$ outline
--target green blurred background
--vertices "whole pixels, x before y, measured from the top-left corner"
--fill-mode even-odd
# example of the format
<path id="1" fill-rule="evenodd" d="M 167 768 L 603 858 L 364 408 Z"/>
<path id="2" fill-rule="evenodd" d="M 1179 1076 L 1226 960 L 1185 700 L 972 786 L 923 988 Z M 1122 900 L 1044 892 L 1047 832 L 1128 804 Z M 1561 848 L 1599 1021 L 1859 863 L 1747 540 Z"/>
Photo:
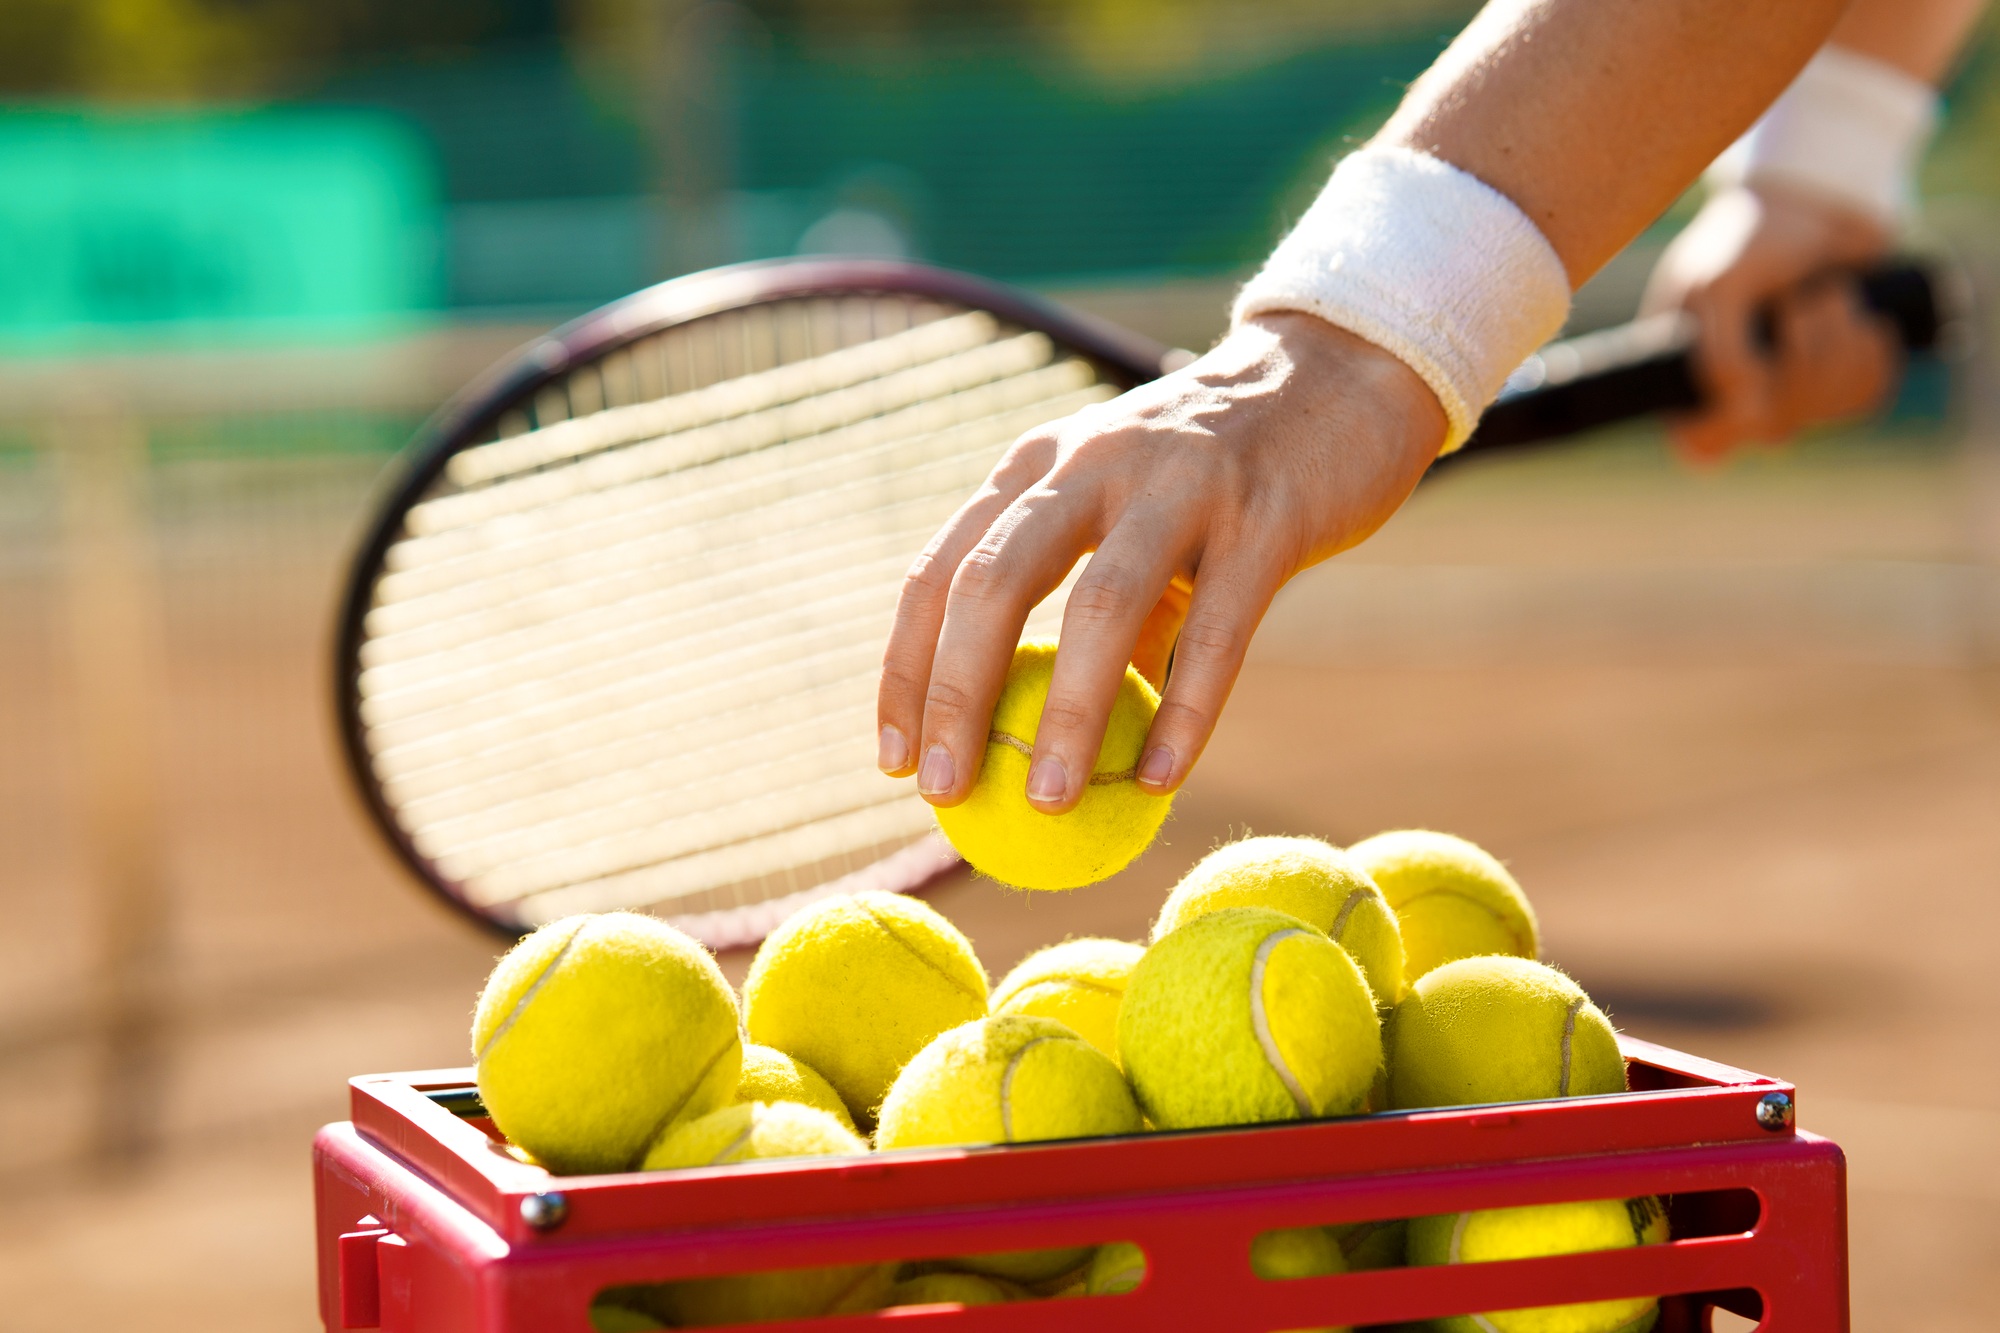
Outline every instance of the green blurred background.
<path id="1" fill-rule="evenodd" d="M 0 1327 L 297 1330 L 314 1328 L 306 1144 L 353 1073 L 454 1063 L 492 943 L 427 904 L 376 846 L 341 785 L 324 704 L 332 598 L 367 499 L 391 454 L 442 398 L 541 329 L 652 281 L 722 262 L 809 252 L 904 254 L 1028 284 L 1191 348 L 1220 332 L 1232 288 L 1474 9 L 1453 0 L 775 0 L 743 5 L 657 0 L 6 0 L 0 7 L 0 1065 Z M 1282 597 L 1165 845 L 1118 882 L 1048 905 L 963 881 L 938 894 L 997 975 L 1027 948 L 1076 932 L 1136 933 L 1178 870 L 1233 829 L 1357 838 L 1393 823 L 1452 827 L 1508 858 L 1541 906 L 1552 949 L 1632 1031 L 1801 1082 L 1803 1117 L 1850 1148 L 1857 1327 L 1984 1330 L 2000 1295 L 2000 1067 L 1983 1057 L 2000 1014 L 1984 958 L 2000 922 L 2000 425 L 1990 351 L 1921 372 L 1896 414 L 1706 473 L 1678 466 L 1651 425 L 1530 460 L 1469 466 L 1424 492 L 1373 542 L 1301 580 Z M 1925 169 L 1923 244 L 1949 250 L 1986 292 L 2000 251 L 2000 25 L 1990 17 L 1949 93 L 1950 117 Z M 1575 328 L 1629 317 L 1652 258 L 1700 201 L 1685 199 L 1579 295 Z"/>

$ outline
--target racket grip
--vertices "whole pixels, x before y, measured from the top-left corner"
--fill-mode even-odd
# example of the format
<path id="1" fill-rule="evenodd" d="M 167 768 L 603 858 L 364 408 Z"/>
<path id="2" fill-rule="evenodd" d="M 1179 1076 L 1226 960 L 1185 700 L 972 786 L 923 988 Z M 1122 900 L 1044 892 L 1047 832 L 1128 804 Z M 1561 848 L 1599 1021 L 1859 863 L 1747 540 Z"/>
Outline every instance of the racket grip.
<path id="1" fill-rule="evenodd" d="M 1690 356 L 1695 330 L 1692 316 L 1680 313 L 1652 317 L 1552 344 L 1528 359 L 1513 375 L 1460 453 L 1543 442 L 1649 414 L 1694 409 L 1703 401 Z M 1861 304 L 1893 325 L 1906 352 L 1924 351 L 1936 346 L 1943 323 L 1932 275 L 1921 265 L 1902 263 L 1867 270 L 1854 275 Z"/>

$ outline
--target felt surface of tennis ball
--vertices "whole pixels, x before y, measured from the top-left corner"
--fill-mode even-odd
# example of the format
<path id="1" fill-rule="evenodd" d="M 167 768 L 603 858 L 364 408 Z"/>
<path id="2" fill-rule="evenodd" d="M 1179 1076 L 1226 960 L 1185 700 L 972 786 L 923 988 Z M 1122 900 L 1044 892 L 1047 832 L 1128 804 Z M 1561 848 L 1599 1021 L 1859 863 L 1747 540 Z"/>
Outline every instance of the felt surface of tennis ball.
<path id="1" fill-rule="evenodd" d="M 643 1307 L 650 1298 L 650 1290 L 643 1288 L 619 1288 L 600 1293 L 589 1308 L 589 1320 L 594 1333 L 646 1333 L 664 1329 L 668 1326 Z"/>
<path id="2" fill-rule="evenodd" d="M 1400 1266 L 1406 1262 L 1407 1221 L 1401 1219 L 1338 1225 L 1326 1228 L 1329 1237 L 1340 1247 L 1347 1271 L 1370 1271 Z"/>
<path id="3" fill-rule="evenodd" d="M 1528 1206 L 1413 1219 L 1409 1225 L 1409 1258 L 1412 1265 L 1426 1266 L 1506 1260 L 1615 1249 L 1660 1243 L 1667 1238 L 1665 1213 L 1656 1198 Z M 1653 1297 L 1632 1298 L 1491 1312 L 1433 1321 L 1438 1333 L 1647 1333 L 1658 1320 L 1658 1303 Z"/>
<path id="4" fill-rule="evenodd" d="M 1539 955 L 1539 928 L 1529 899 L 1503 864 L 1477 845 L 1452 835 L 1424 830 L 1400 830 L 1379 834 L 1347 848 L 1348 855 L 1372 878 L 1397 916 L 1405 958 L 1405 981 L 1412 982 L 1435 967 L 1458 958 L 1492 954 L 1506 954 L 1535 960 Z"/>
<path id="5" fill-rule="evenodd" d="M 1018 647 L 995 711 L 978 779 L 965 802 L 935 811 L 938 825 L 962 857 L 980 873 L 1018 889 L 1065 890 L 1096 883 L 1123 869 L 1148 847 L 1170 811 L 1171 796 L 1150 794 L 1135 781 L 1141 750 L 1160 699 L 1153 687 L 1128 665 L 1112 705 L 1105 735 L 1080 804 L 1062 815 L 1047 815 L 1028 805 L 1025 788 L 1033 747 L 1057 652 L 1053 642 L 1029 642 Z"/>
<path id="6" fill-rule="evenodd" d="M 827 898 L 794 914 L 763 942 L 745 979 L 745 1024 L 750 1041 L 787 1053 L 822 1075 L 835 1088 L 857 1125 L 867 1125 L 899 1070 L 939 1033 L 987 1013 L 987 980 L 968 940 L 948 920 L 922 902 L 900 894 L 869 892 Z"/>
<path id="7" fill-rule="evenodd" d="M 1062 1022 L 1110 1058 L 1117 1061 L 1116 1020 L 1129 977 L 1145 950 L 1137 944 L 1107 939 L 1075 939 L 1038 951 L 1019 963 L 994 989 L 991 1008 L 994 1013 L 1043 1017 Z"/>
<path id="8" fill-rule="evenodd" d="M 1347 854 L 1318 838 L 1281 836 L 1249 837 L 1218 847 L 1190 869 L 1170 893 L 1154 924 L 1152 937 L 1156 942 L 1193 917 L 1225 907 L 1264 907 L 1290 914 L 1316 927 L 1348 951 L 1360 967 L 1379 1008 L 1388 1009 L 1400 999 L 1404 981 L 1403 947 L 1397 917 L 1371 878 Z"/>
<path id="9" fill-rule="evenodd" d="M 1095 1296 L 1121 1294 L 1136 1289 L 1146 1276 L 1147 1264 L 1143 1251 L 1135 1244 L 1128 1242 L 1114 1242 L 1099 1246 L 1087 1270 L 1086 1287 L 1088 1294 Z"/>
<path id="10" fill-rule="evenodd" d="M 924 1049 L 898 1076 L 882 1105 L 875 1138 L 878 1149 L 1022 1142 L 1136 1133 L 1142 1128 L 1139 1110 L 1121 1073 L 1110 1059 L 1062 1023 L 1040 1017 L 1005 1015 L 976 1020 L 944 1033 Z M 1078 1267 L 1089 1258 L 1088 1247 L 1054 1249 L 964 1256 L 953 1261 L 957 1266 L 1026 1282 L 1042 1280 Z"/>
<path id="11" fill-rule="evenodd" d="M 1620 1092 L 1626 1089 L 1625 1065 L 1612 1026 L 1579 985 L 1556 969 L 1521 958 L 1489 956 L 1455 960 L 1420 977 L 1387 1023 L 1390 1106 L 1397 1109 L 1504 1102 Z"/>
<path id="12" fill-rule="evenodd" d="M 1255 1237 L 1250 1248 L 1251 1267 L 1257 1277 L 1268 1280 L 1284 1280 L 1331 1275 L 1347 1271 L 1340 1249 L 1323 1228 L 1307 1227 L 1266 1232 Z M 1321 1326 L 1310 1330 L 1296 1330 L 1292 1333 L 1350 1333 L 1346 1326 Z"/>
<path id="13" fill-rule="evenodd" d="M 791 1102 L 813 1107 L 833 1114 L 850 1132 L 855 1129 L 850 1113 L 839 1095 L 825 1078 L 802 1062 L 773 1048 L 747 1042 L 743 1047 L 742 1066 L 734 1100 L 740 1103 L 767 1102 Z"/>
<path id="14" fill-rule="evenodd" d="M 1148 1118 L 1163 1129 L 1287 1120 L 1351 1112 L 1360 1107 L 1383 1061 L 1380 1026 L 1372 994 L 1351 957 L 1322 933 L 1294 917 L 1263 908 L 1235 907 L 1196 917 L 1152 946 L 1135 969 L 1119 1017 L 1119 1044 L 1125 1071 Z"/>
<path id="15" fill-rule="evenodd" d="M 666 1126 L 726 1104 L 739 1077 L 740 1045 L 736 999 L 713 958 L 701 945 L 663 921 L 629 912 L 561 919 L 528 935 L 498 962 L 478 1002 L 471 1034 L 481 1098 L 500 1131 L 551 1171 L 564 1174 L 630 1170 Z"/>
<path id="16" fill-rule="evenodd" d="M 894 1283 L 895 1265 L 869 1263 L 686 1280 L 658 1287 L 650 1308 L 674 1326 L 693 1327 L 777 1319 L 793 1319 L 877 1309 Z M 667 1170 L 806 1156 L 863 1154 L 867 1144 L 828 1112 L 795 1103 L 734 1104 L 671 1130 L 645 1157 L 648 1170 Z"/>
<path id="17" fill-rule="evenodd" d="M 1253 1239 L 1250 1252 L 1252 1270 L 1260 1279 L 1281 1280 L 1327 1275 L 1347 1271 L 1339 1248 L 1322 1227 L 1305 1227 L 1264 1232 Z"/>
<path id="18" fill-rule="evenodd" d="M 972 1273 L 948 1272 L 931 1272 L 904 1279 L 893 1287 L 884 1303 L 886 1307 L 939 1304 L 984 1305 L 1031 1299 L 1031 1294 L 1024 1289 L 1003 1279 Z"/>
<path id="19" fill-rule="evenodd" d="M 640 1169 L 654 1171 L 730 1164 L 752 1160 L 866 1152 L 867 1146 L 851 1127 L 826 1110 L 790 1102 L 764 1103 L 737 1103 L 671 1127 L 646 1153 Z"/>

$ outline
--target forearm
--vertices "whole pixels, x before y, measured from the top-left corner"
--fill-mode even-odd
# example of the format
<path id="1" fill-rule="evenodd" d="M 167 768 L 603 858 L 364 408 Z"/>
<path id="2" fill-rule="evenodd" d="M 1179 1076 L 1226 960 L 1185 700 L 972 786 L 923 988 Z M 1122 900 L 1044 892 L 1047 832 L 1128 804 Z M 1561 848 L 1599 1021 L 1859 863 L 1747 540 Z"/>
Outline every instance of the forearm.
<path id="1" fill-rule="evenodd" d="M 1941 83 L 1960 52 L 1985 7 L 1985 0 L 1854 0 L 1831 32 L 1831 42 L 1848 50 L 1877 59 L 1935 87 Z"/>
<path id="2" fill-rule="evenodd" d="M 1843 0 L 1794 0 L 1782 5 L 1743 5 L 1740 0 L 1654 0 L 1645 4 L 1581 0 L 1493 0 L 1415 86 L 1375 142 L 1429 152 L 1481 179 L 1511 199 L 1545 235 L 1575 285 L 1579 285 L 1661 213 L 1784 89 L 1842 18 Z"/>

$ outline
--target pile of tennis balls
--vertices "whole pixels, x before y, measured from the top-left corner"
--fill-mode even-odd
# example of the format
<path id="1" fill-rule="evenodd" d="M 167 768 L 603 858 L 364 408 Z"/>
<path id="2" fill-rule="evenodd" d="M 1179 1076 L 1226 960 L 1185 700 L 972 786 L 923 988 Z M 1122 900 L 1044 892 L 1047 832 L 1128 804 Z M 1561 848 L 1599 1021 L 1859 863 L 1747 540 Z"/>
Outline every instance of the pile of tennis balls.
<path id="1" fill-rule="evenodd" d="M 1476 845 L 1444 833 L 1412 830 L 1384 833 L 1343 850 L 1311 837 L 1252 837 L 1217 848 L 1168 894 L 1147 944 L 1077 939 L 1032 954 L 992 989 L 970 943 L 948 920 L 915 898 L 876 892 L 826 898 L 796 913 L 763 942 L 738 1000 L 707 949 L 658 919 L 626 913 L 567 918 L 536 931 L 500 960 L 479 1001 L 472 1035 L 484 1105 L 517 1154 L 558 1173 L 671 1170 L 777 1158 L 1114 1135 L 1623 1091 L 1626 1073 L 1610 1022 L 1571 978 L 1540 963 L 1536 915 L 1507 868 Z M 942 1302 L 971 1304 L 1126 1291 L 1143 1279 L 1145 1258 L 1132 1244 L 712 1278 L 607 1293 L 593 1313 L 600 1330 L 688 1327 Z M 1442 1264 L 1653 1243 L 1665 1238 L 1664 1213 L 1651 1199 L 1569 1204 L 1266 1234 L 1252 1251 L 1253 1268 L 1266 1277 L 1306 1276 L 1401 1264 Z M 1653 1300 L 1624 1300 L 1442 1320 L 1449 1333 L 1642 1333 L 1658 1315 Z"/>

